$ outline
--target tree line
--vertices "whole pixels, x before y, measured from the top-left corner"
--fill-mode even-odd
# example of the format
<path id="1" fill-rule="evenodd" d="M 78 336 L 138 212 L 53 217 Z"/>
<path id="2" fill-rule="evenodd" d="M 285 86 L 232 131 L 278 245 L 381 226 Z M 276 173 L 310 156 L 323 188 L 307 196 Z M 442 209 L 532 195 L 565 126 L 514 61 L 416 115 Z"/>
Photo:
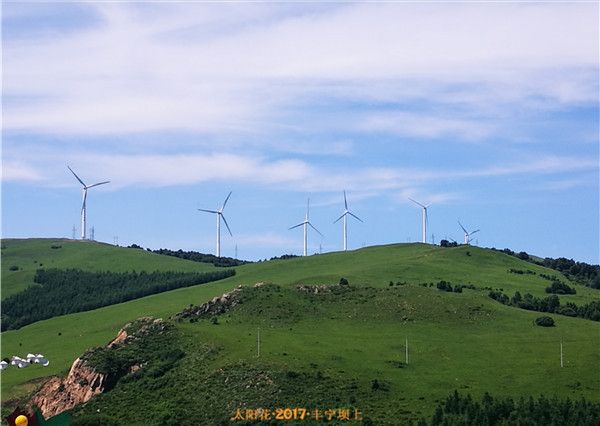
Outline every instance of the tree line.
<path id="1" fill-rule="evenodd" d="M 218 257 L 214 255 L 202 253 L 194 251 L 184 251 L 180 249 L 176 251 L 162 248 L 157 250 L 152 250 L 148 249 L 146 250 L 157 254 L 176 257 L 187 260 L 205 263 L 210 263 L 217 267 L 234 267 L 252 262 L 235 259 L 228 257 Z"/>
<path id="2" fill-rule="evenodd" d="M 542 260 L 532 257 L 527 253 L 523 251 L 517 253 L 507 248 L 500 250 L 492 247 L 492 250 L 500 251 L 507 254 L 529 262 L 555 270 L 560 272 L 572 280 L 596 289 L 600 289 L 600 265 L 594 265 L 576 261 L 562 257 L 556 259 L 547 257 Z"/>
<path id="3" fill-rule="evenodd" d="M 600 321 L 600 301 L 593 301 L 583 305 L 579 306 L 572 302 L 561 305 L 560 301 L 557 295 L 552 295 L 544 298 L 540 298 L 527 293 L 523 295 L 517 290 L 511 299 L 500 290 L 491 290 L 487 296 L 503 304 L 533 311 L 554 313 L 572 317 L 579 317 L 595 321 Z"/>
<path id="4" fill-rule="evenodd" d="M 223 279 L 235 275 L 235 270 L 231 269 L 199 273 L 168 272 L 92 272 L 75 269 L 38 269 L 34 278 L 36 284 L 19 293 L 5 299 L 1 302 L 2 310 L 1 330 L 16 329 L 37 321 L 67 314 L 91 310 L 179 288 L 187 287 Z"/>
<path id="5" fill-rule="evenodd" d="M 469 395 L 464 396 L 455 391 L 447 397 L 445 402 L 440 403 L 430 421 L 420 420 L 419 425 L 445 426 L 460 425 L 467 426 L 526 425 L 535 426 L 558 425 L 584 426 L 600 424 L 600 403 L 587 401 L 583 398 L 577 400 L 540 397 L 536 399 L 531 396 L 527 398 L 522 397 L 515 401 L 510 398 L 495 398 L 486 392 L 479 401 L 474 399 Z"/>

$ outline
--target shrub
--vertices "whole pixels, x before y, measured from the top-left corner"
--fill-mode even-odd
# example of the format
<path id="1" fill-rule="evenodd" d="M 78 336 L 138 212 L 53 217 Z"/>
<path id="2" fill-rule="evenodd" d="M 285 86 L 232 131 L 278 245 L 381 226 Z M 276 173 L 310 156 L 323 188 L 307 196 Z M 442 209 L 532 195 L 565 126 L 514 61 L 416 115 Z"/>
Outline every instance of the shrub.
<path id="1" fill-rule="evenodd" d="M 339 285 L 343 285 L 348 286 L 349 284 L 348 280 L 347 279 L 342 277 L 341 279 L 340 277 Z"/>
<path id="2" fill-rule="evenodd" d="M 535 323 L 536 325 L 544 327 L 550 327 L 554 326 L 554 321 L 551 317 L 545 316 L 540 317 L 536 318 Z"/>
<path id="3" fill-rule="evenodd" d="M 568 285 L 561 281 L 555 280 L 553 280 L 551 285 L 545 288 L 546 293 L 559 294 L 576 294 L 576 290 Z"/>
<path id="4" fill-rule="evenodd" d="M 15 271 L 19 270 L 19 267 L 17 265 L 13 265 L 9 267 L 10 272 L 11 271 Z"/>
<path id="5" fill-rule="evenodd" d="M 438 289 L 443 291 L 452 292 L 453 290 L 453 289 L 450 282 L 446 282 L 445 280 L 442 280 L 437 283 L 437 287 Z"/>

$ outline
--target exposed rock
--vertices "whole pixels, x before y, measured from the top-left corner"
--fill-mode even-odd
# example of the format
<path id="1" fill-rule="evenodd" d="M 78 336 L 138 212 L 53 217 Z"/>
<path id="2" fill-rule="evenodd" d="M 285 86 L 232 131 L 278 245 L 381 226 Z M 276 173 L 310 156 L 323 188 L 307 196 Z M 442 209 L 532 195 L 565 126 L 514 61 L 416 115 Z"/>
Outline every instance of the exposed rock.
<path id="1" fill-rule="evenodd" d="M 111 341 L 107 346 L 108 348 L 112 348 L 118 345 L 123 343 L 128 336 L 127 331 L 126 333 L 125 329 L 121 329 L 116 338 Z"/>
<path id="2" fill-rule="evenodd" d="M 299 291 L 314 294 L 319 294 L 337 292 L 348 290 L 351 288 L 347 285 L 333 284 L 311 285 L 305 285 L 301 284 L 296 287 Z"/>
<path id="3" fill-rule="evenodd" d="M 37 406 L 46 418 L 56 415 L 88 401 L 93 397 L 108 390 L 119 378 L 104 374 L 96 370 L 90 363 L 90 359 L 96 351 L 109 349 L 114 350 L 151 333 L 162 333 L 171 326 L 160 319 L 145 317 L 125 325 L 114 339 L 104 348 L 91 349 L 75 360 L 66 378 L 54 377 L 46 381 L 30 400 L 28 404 L 29 409 L 33 412 L 33 406 Z M 138 370 L 144 366 L 136 364 L 129 367 L 126 371 L 130 373 Z"/>
<path id="4" fill-rule="evenodd" d="M 34 396 L 30 401 L 30 406 L 37 406 L 46 418 L 51 417 L 89 400 L 94 396 L 104 391 L 107 377 L 104 375 L 95 371 L 87 365 L 86 361 L 77 358 L 73 364 L 66 378 L 62 379 L 55 377 L 48 380 Z"/>
<path id="5" fill-rule="evenodd" d="M 216 296 L 212 299 L 204 304 L 191 306 L 176 314 L 171 318 L 178 320 L 197 317 L 206 318 L 216 315 L 223 314 L 242 302 L 240 296 L 243 286 L 239 285 L 233 290 L 220 296 Z M 263 283 L 258 283 L 253 286 L 255 287 L 259 287 L 265 284 Z"/>

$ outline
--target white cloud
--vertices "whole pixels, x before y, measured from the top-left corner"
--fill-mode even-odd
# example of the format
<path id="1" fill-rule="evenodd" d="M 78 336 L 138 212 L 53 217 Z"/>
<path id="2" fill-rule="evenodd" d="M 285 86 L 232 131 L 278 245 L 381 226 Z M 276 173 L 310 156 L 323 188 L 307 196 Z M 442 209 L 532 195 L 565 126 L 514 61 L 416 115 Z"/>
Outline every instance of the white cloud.
<path id="1" fill-rule="evenodd" d="M 18 161 L 13 161 L 3 160 L 1 173 L 2 177 L 2 181 L 9 182 L 13 181 L 22 182 L 40 182 L 43 178 L 39 172 L 31 165 Z"/>
<path id="2" fill-rule="evenodd" d="M 444 136 L 459 136 L 466 139 L 477 140 L 485 137 L 492 133 L 493 126 L 477 118 L 470 119 L 458 118 L 446 116 L 433 115 L 426 113 L 398 112 L 386 112 L 382 113 L 368 114 L 363 121 L 358 124 L 358 129 L 363 131 L 372 132 L 385 132 L 403 136 L 434 138 Z"/>
<path id="3" fill-rule="evenodd" d="M 61 134 L 102 134 L 180 130 L 217 134 L 243 134 L 277 128 L 298 108 L 309 107 L 317 99 L 330 96 L 343 100 L 421 99 L 449 104 L 463 103 L 475 108 L 499 102 L 552 105 L 596 101 L 597 93 L 598 33 L 597 4 L 495 4 L 435 4 L 389 3 L 309 6 L 309 13 L 299 13 L 297 6 L 182 4 L 175 5 L 90 4 L 104 21 L 82 30 L 52 37 L 4 40 L 4 92 L 11 101 L 4 103 L 4 128 Z M 493 129 L 466 119 L 445 119 L 439 115 L 432 117 L 430 134 L 416 126 L 402 131 L 426 137 L 436 133 L 460 133 L 475 138 Z M 396 120 L 374 121 L 373 126 L 397 132 Z M 18 102 L 19 97 L 28 97 L 26 102 Z M 343 114 L 338 124 L 344 128 Z"/>
<path id="4" fill-rule="evenodd" d="M 104 190 L 114 190 L 131 186 L 162 187 L 199 184 L 207 182 L 236 182 L 244 184 L 253 184 L 274 189 L 306 192 L 339 194 L 342 189 L 347 189 L 353 200 L 367 199 L 387 190 L 394 191 L 403 199 L 410 196 L 428 202 L 444 203 L 460 199 L 463 195 L 456 192 L 440 192 L 430 188 L 438 182 L 453 182 L 474 178 L 495 178 L 509 176 L 527 176 L 548 175 L 584 171 L 598 172 L 597 160 L 587 158 L 547 156 L 526 157 L 514 162 L 485 165 L 468 169 L 438 169 L 395 167 L 353 167 L 351 174 L 345 167 L 323 165 L 293 158 L 273 159 L 264 156 L 220 153 L 196 154 L 112 155 L 87 152 L 74 153 L 46 152 L 32 148 L 12 148 L 4 153 L 4 180 L 21 181 L 25 182 L 32 181 L 49 186 L 59 186 L 74 185 L 73 179 L 65 168 L 55 166 L 59 164 L 70 164 L 86 182 L 110 179 L 112 184 Z M 335 195 L 330 200 L 322 199 L 323 205 L 339 203 L 339 195 Z"/>

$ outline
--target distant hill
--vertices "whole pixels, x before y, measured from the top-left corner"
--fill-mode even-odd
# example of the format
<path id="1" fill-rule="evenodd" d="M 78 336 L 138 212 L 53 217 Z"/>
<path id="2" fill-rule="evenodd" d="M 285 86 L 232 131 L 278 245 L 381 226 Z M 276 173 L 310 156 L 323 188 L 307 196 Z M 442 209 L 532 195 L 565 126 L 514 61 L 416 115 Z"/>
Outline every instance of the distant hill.
<path id="1" fill-rule="evenodd" d="M 180 348 L 186 355 L 160 378 L 139 377 L 145 385 L 139 396 L 131 393 L 139 385 L 127 380 L 89 406 L 123 415 L 136 409 L 148 415 L 173 408 L 194 407 L 191 414 L 202 411 L 212 420 L 233 415 L 236 402 L 253 409 L 269 403 L 339 406 L 353 404 L 374 421 L 395 425 L 394 419 L 414 419 L 431 414 L 437 404 L 455 389 L 481 397 L 486 390 L 500 397 L 541 394 L 599 399 L 600 383 L 592 372 L 600 362 L 598 347 L 599 323 L 550 313 L 557 326 L 544 328 L 533 324 L 539 313 L 503 305 L 487 296 L 490 288 L 512 295 L 515 291 L 545 298 L 548 281 L 541 275 L 553 275 L 577 290 L 576 294 L 559 295 L 560 301 L 582 304 L 598 299 L 598 291 L 572 281 L 560 273 L 501 252 L 469 246 L 446 248 L 423 244 L 396 244 L 306 257 L 255 263 L 236 267 L 236 276 L 218 282 L 180 289 L 90 311 L 53 318 L 2 334 L 2 357 L 40 351 L 52 360 L 49 367 L 2 371 L 2 401 L 25 395 L 34 388 L 33 379 L 64 372 L 88 347 L 106 345 L 126 322 L 149 315 L 166 319 L 192 305 L 202 304 L 241 284 L 251 287 L 258 282 L 275 283 L 248 292 L 243 303 L 226 312 L 190 322 L 190 318 L 175 323 Z M 313 296 L 295 287 L 338 283 L 343 276 L 350 282 L 353 292 Z M 79 247 L 84 252 L 88 245 L 73 242 L 71 260 L 60 259 L 61 249 L 48 249 L 62 267 L 72 267 Z M 435 283 L 441 280 L 466 286 L 461 293 L 437 290 Z M 106 247 L 116 258 L 131 253 L 162 257 L 137 250 Z M 566 368 L 559 368 L 559 344 L 564 340 Z M 406 337 L 409 341 L 411 360 L 409 366 L 403 366 Z M 261 329 L 261 358 L 256 357 L 257 328 Z M 164 398 L 163 410 L 146 403 Z M 142 418 L 133 416 L 131 424 L 143 424 Z M 161 424 L 162 418 L 154 417 L 147 424 Z M 167 258 L 188 265 L 206 265 Z M 264 393 L 257 384 L 266 381 Z M 18 258 L 26 263 L 26 252 Z"/>
<path id="2" fill-rule="evenodd" d="M 34 275 L 36 270 L 42 268 L 75 268 L 87 271 L 110 271 L 114 272 L 143 271 L 157 271 L 198 272 L 214 270 L 213 265 L 208 263 L 198 263 L 171 257 L 163 256 L 142 250 L 135 250 L 92 241 L 87 241 L 64 239 L 3 239 L 1 246 L 2 265 L 1 269 L 2 285 L 2 298 L 12 295 L 33 284 Z"/>

